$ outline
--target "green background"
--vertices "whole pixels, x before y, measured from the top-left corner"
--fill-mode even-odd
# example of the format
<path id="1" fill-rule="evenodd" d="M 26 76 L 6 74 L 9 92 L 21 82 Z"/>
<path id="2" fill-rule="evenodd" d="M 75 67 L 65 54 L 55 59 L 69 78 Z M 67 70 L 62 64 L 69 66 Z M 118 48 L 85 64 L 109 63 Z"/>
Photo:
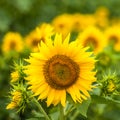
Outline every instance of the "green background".
<path id="1" fill-rule="evenodd" d="M 120 0 L 0 0 L 0 42 L 2 42 L 2 38 L 6 32 L 11 31 L 15 31 L 20 32 L 23 36 L 27 34 L 38 25 L 43 22 L 48 22 L 50 23 L 55 16 L 65 13 L 85 13 L 83 14 L 90 13 L 94 13 L 99 6 L 103 6 L 107 7 L 110 12 L 110 19 L 114 17 L 120 17 Z M 8 63 L 4 63 L 4 61 L 0 56 L 0 120 L 15 120 L 19 119 L 17 115 L 13 113 L 16 111 L 10 111 L 5 109 L 6 106 L 8 101 L 7 98 L 8 93 L 10 88 L 9 85 L 9 79 L 8 77 L 10 72 L 9 68 L 9 65 L 7 69 L 5 64 L 10 64 Z M 88 112 L 88 118 L 82 117 L 84 118 L 81 117 L 82 120 L 119 120 L 120 118 L 120 105 L 112 104 L 113 105 L 108 105 L 107 110 L 104 104 L 99 104 L 94 107 L 90 107 L 89 111 Z M 26 112 L 26 116 L 29 116 L 28 112 L 27 114 Z M 1 77 L 1 76 L 5 76 L 6 77 Z M 94 106 L 94 103 L 91 104 Z M 24 116 L 23 119 L 24 120 Z"/>

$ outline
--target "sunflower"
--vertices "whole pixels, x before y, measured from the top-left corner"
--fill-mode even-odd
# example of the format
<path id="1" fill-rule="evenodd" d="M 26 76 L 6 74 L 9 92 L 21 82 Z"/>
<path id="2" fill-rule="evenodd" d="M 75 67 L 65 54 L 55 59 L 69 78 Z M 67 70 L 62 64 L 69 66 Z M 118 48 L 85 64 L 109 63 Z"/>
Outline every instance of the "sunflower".
<path id="1" fill-rule="evenodd" d="M 120 51 L 120 30 L 119 26 L 112 26 L 110 27 L 105 30 L 105 35 L 108 43 L 112 44 L 114 48 L 116 51 Z"/>
<path id="2" fill-rule="evenodd" d="M 6 53 L 7 52 L 11 51 L 15 51 L 20 52 L 23 48 L 23 44 L 24 46 L 23 42 L 22 37 L 19 33 L 15 32 L 9 32 L 4 36 L 3 40 L 2 49 L 2 51 Z"/>
<path id="3" fill-rule="evenodd" d="M 11 93 L 12 97 L 12 101 L 7 105 L 6 109 L 12 109 L 16 108 L 20 105 L 21 97 L 21 92 L 17 91 L 14 91 Z"/>
<path id="4" fill-rule="evenodd" d="M 105 7 L 99 7 L 96 11 L 94 15 L 96 20 L 96 25 L 100 27 L 100 28 L 104 28 L 108 26 L 109 22 L 108 20 L 109 14 L 109 10 Z"/>
<path id="5" fill-rule="evenodd" d="M 72 22 L 73 20 L 72 26 L 72 30 L 76 32 L 77 32 L 81 31 L 84 27 L 84 18 L 85 20 L 84 15 L 77 13 L 78 14 L 74 14 L 72 17 Z"/>
<path id="6" fill-rule="evenodd" d="M 53 29 L 53 28 L 50 24 L 44 23 L 39 26 L 28 35 L 25 37 L 26 46 L 28 46 L 33 52 L 37 52 L 38 50 L 38 43 L 41 41 L 45 42 L 47 38 L 52 37 L 50 36 L 54 34 Z"/>
<path id="7" fill-rule="evenodd" d="M 82 43 L 82 44 L 84 47 L 89 46 L 90 46 L 90 49 L 94 51 L 95 55 L 96 54 L 102 51 L 106 45 L 106 40 L 103 34 L 97 27 L 92 26 L 85 29 L 85 30 L 78 35 L 78 42 Z"/>
<path id="8" fill-rule="evenodd" d="M 27 76 L 26 80 L 28 80 L 28 84 L 30 85 L 29 89 L 31 89 L 36 97 L 38 94 L 38 100 L 42 99 L 40 100 L 47 99 L 47 106 L 50 106 L 51 104 L 56 105 L 61 102 L 62 106 L 65 106 L 66 100 L 66 95 L 69 94 L 72 98 L 74 102 L 81 102 L 89 97 L 90 97 L 88 91 L 92 89 L 92 85 L 91 84 L 96 80 L 95 76 L 94 78 L 95 72 L 91 71 L 93 70 L 95 61 L 93 57 L 90 57 L 92 53 L 90 52 L 86 52 L 86 48 L 82 48 L 82 46 L 75 41 L 71 42 L 69 42 L 70 35 L 67 36 L 63 42 L 62 41 L 62 35 L 60 34 L 56 34 L 54 40 L 54 41 L 50 39 L 47 40 L 46 43 L 41 42 L 40 47 L 39 45 L 40 52 L 35 53 L 31 53 L 31 57 L 30 58 L 26 60 L 30 64 L 24 67 L 26 68 L 25 73 L 29 76 Z"/>
<path id="9" fill-rule="evenodd" d="M 84 16 L 83 14 L 83 19 L 82 28 L 83 30 L 90 26 L 94 26 L 96 24 L 96 20 L 94 16 L 95 15 L 89 14 L 85 14 Z"/>
<path id="10" fill-rule="evenodd" d="M 54 27 L 56 32 L 61 33 L 62 33 L 63 38 L 65 38 L 66 37 L 68 33 L 72 31 L 73 19 L 72 15 L 68 14 L 64 14 L 60 15 L 53 19 L 52 24 Z"/>
<path id="11" fill-rule="evenodd" d="M 89 14 L 84 14 L 86 15 L 78 13 L 77 13 L 72 15 L 70 16 L 72 16 L 70 20 L 73 22 L 71 22 L 72 24 L 72 31 L 79 32 L 82 30 L 86 29 L 86 27 L 95 25 L 96 24 L 96 20 L 94 16 L 95 15 Z"/>

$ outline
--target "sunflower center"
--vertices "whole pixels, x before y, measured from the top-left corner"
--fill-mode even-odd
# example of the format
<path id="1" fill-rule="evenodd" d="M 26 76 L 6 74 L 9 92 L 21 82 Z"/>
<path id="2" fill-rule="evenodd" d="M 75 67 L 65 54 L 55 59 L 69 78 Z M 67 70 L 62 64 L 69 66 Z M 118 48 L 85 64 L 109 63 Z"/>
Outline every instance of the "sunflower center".
<path id="1" fill-rule="evenodd" d="M 111 35 L 109 39 L 110 41 L 110 42 L 114 44 L 118 43 L 118 37 L 114 35 L 112 37 Z"/>
<path id="2" fill-rule="evenodd" d="M 47 61 L 46 62 L 43 69 L 44 70 L 44 74 L 46 82 L 53 88 L 58 89 L 64 89 L 69 87 L 75 83 L 79 76 L 80 69 L 78 64 L 68 57 L 64 55 L 56 55 L 54 56 Z"/>
<path id="3" fill-rule="evenodd" d="M 39 40 L 38 39 L 34 39 L 32 42 L 32 43 L 33 46 L 37 46 L 39 42 Z"/>
<path id="4" fill-rule="evenodd" d="M 62 24 L 59 24 L 59 28 L 62 29 L 65 27 L 64 24 L 60 23 Z"/>
<path id="5" fill-rule="evenodd" d="M 43 35 L 40 39 L 40 41 L 46 42 L 45 41 L 45 37 Z"/>
<path id="6" fill-rule="evenodd" d="M 90 47 L 93 51 L 97 46 L 97 42 L 95 38 L 93 37 L 88 37 L 85 42 L 84 45 L 85 46 L 90 46 Z"/>
<path id="7" fill-rule="evenodd" d="M 54 69 L 53 70 L 55 71 L 53 71 L 55 75 L 58 79 L 60 79 L 64 81 L 69 78 L 70 74 L 70 70 L 69 69 L 66 65 L 56 64 L 55 66 L 54 64 Z"/>
<path id="8" fill-rule="evenodd" d="M 13 40 L 10 44 L 10 49 L 14 50 L 16 46 L 16 44 Z"/>

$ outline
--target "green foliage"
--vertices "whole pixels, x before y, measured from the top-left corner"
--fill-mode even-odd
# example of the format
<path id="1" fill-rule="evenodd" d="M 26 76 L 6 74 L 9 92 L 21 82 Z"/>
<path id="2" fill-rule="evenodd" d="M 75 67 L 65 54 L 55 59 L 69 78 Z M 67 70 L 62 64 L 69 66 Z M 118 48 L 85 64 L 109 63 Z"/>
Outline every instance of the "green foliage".
<path id="1" fill-rule="evenodd" d="M 91 101 L 90 99 L 89 99 L 85 101 L 84 100 L 82 104 L 78 104 L 76 105 L 77 111 L 79 111 L 80 114 L 86 117 L 87 117 L 87 113 L 89 105 L 90 105 Z"/>
<path id="2" fill-rule="evenodd" d="M 119 100 L 115 100 L 110 97 L 104 97 L 96 95 L 92 95 L 91 98 L 92 96 L 92 102 L 94 102 L 102 104 L 120 104 L 120 101 Z"/>
<path id="3" fill-rule="evenodd" d="M 94 0 L 51 0 L 53 1 L 47 0 L 0 0 L 0 44 L 2 43 L 2 39 L 5 33 L 9 31 L 15 31 L 20 32 L 24 36 L 28 33 L 38 25 L 43 22 L 51 22 L 52 19 L 56 16 L 63 13 L 83 13 L 85 14 L 90 13 L 94 13 L 96 9 L 100 6 L 105 6 L 109 9 L 110 13 L 110 19 L 114 17 L 119 18 L 120 16 L 120 0 L 98 0 L 100 1 Z M 111 70 L 111 73 L 114 73 L 116 70 L 117 82 L 115 80 L 115 84 L 119 84 L 120 79 L 120 67 L 119 69 L 120 63 L 119 64 L 120 58 L 120 53 L 115 51 L 110 47 L 107 48 L 100 54 L 97 57 L 99 60 L 96 64 L 98 82 L 98 86 L 100 89 L 95 89 L 94 93 L 91 94 L 91 99 L 89 99 L 80 104 L 76 103 L 75 107 L 72 100 L 69 100 L 69 102 L 64 110 L 64 114 L 68 117 L 68 120 L 77 120 L 81 119 L 86 120 L 119 120 L 120 116 L 120 96 L 119 98 L 120 89 L 118 86 L 117 88 L 117 94 L 111 96 L 107 94 L 108 92 L 103 96 L 101 93 L 101 85 L 105 86 L 102 92 L 106 91 L 105 85 L 108 84 L 102 75 L 107 71 Z M 31 108 L 26 108 L 29 112 L 25 112 L 22 117 L 22 115 L 18 115 L 13 111 L 8 111 L 5 109 L 8 102 L 8 101 L 7 97 L 10 89 L 9 81 L 10 83 L 10 77 L 11 65 L 13 65 L 13 60 L 18 61 L 19 58 L 23 58 L 27 56 L 30 52 L 28 49 L 24 50 L 24 52 L 19 55 L 15 52 L 12 52 L 7 55 L 8 54 L 2 55 L 1 54 L 1 47 L 0 49 L 0 120 L 17 120 L 21 119 L 32 120 L 45 120 L 43 114 L 37 111 L 36 107 L 31 105 Z M 47 112 L 52 119 L 55 120 L 59 119 L 59 115 L 60 115 L 59 111 L 58 106 L 52 108 L 51 105 Z M 71 39 L 71 41 L 77 36 L 74 32 Z M 43 103 L 43 106 L 46 110 L 46 107 Z M 35 111 L 32 109 L 34 107 Z"/>
<path id="4" fill-rule="evenodd" d="M 0 31 L 4 33 L 10 30 L 11 31 L 18 31 L 23 34 L 25 34 L 29 32 L 37 25 L 42 22 L 50 22 L 56 15 L 64 13 L 79 13 L 77 12 L 86 13 L 92 13 L 100 6 L 106 6 L 110 11 L 110 17 L 119 17 L 120 15 L 120 6 L 119 8 L 120 3 L 119 0 L 102 1 L 98 1 L 92 0 L 91 1 L 87 0 L 81 1 L 83 0 L 65 0 L 61 1 L 53 0 L 52 1 L 46 0 L 45 1 L 41 0 L 11 0 L 13 1 L 5 0 L 1 0 L 0 3 Z M 114 8 L 115 6 L 115 10 Z"/>

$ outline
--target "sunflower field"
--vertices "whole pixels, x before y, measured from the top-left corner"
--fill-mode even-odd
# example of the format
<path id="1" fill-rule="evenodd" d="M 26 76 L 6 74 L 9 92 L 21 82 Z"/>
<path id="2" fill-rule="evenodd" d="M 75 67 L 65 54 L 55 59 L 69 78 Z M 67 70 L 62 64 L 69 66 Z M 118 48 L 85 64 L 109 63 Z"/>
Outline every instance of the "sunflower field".
<path id="1" fill-rule="evenodd" d="M 120 1 L 118 0 L 75 0 L 15 0 L 0 0 L 0 120 L 120 120 Z"/>

